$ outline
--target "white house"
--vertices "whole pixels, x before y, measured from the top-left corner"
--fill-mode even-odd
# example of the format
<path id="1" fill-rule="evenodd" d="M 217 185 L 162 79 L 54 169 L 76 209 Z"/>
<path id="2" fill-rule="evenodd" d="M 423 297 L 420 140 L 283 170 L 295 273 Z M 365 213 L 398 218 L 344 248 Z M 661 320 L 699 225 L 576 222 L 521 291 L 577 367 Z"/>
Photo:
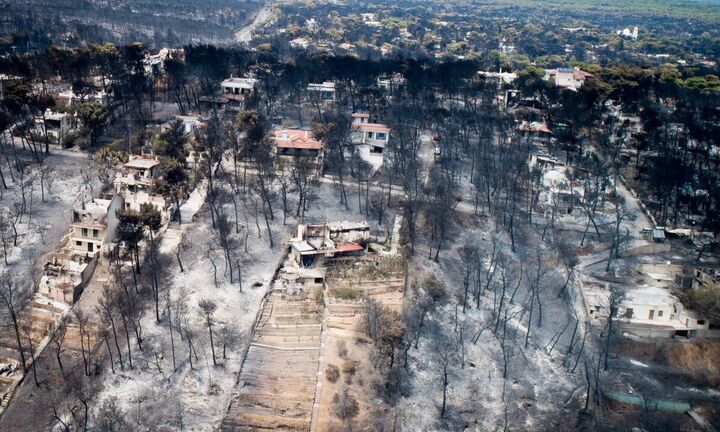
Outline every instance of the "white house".
<path id="1" fill-rule="evenodd" d="M 382 75 L 377 78 L 377 86 L 390 92 L 394 92 L 406 84 L 406 79 L 401 73 L 395 73 L 391 75 Z"/>
<path id="2" fill-rule="evenodd" d="M 478 71 L 477 75 L 486 79 L 491 80 L 497 82 L 498 88 L 503 84 L 510 84 L 516 80 L 518 76 L 516 73 L 510 72 L 503 72 L 502 69 L 498 72 L 482 71 Z"/>
<path id="3" fill-rule="evenodd" d="M 297 38 L 289 41 L 289 43 L 292 48 L 308 50 L 310 43 L 306 38 L 302 37 Z"/>
<path id="4" fill-rule="evenodd" d="M 42 115 L 35 118 L 35 126 L 42 135 L 47 130 L 48 137 L 57 142 L 62 142 L 66 134 L 73 131 L 76 127 L 77 122 L 76 117 L 70 114 L 66 113 L 55 112 L 48 110 Z"/>
<path id="5" fill-rule="evenodd" d="M 311 98 L 316 97 L 326 101 L 335 101 L 336 97 L 336 83 L 330 81 L 326 81 L 322 83 L 310 83 L 307 87 L 308 94 Z"/>
<path id="6" fill-rule="evenodd" d="M 116 239 L 118 223 L 116 212 L 124 208 L 124 200 L 121 195 L 117 194 L 110 199 L 101 199 L 97 198 L 88 200 L 83 199 L 80 206 L 73 209 L 71 224 L 71 229 L 68 246 L 73 253 L 94 257 L 97 253 Z"/>
<path id="7" fill-rule="evenodd" d="M 675 295 L 667 288 L 657 285 L 643 285 L 624 288 L 624 295 L 617 308 L 615 318 L 626 331 L 643 336 L 656 337 L 661 336 L 670 337 L 675 335 L 692 336 L 697 333 L 709 329 L 709 321 L 686 309 Z M 609 312 L 609 288 L 593 287 L 586 284 L 583 288 L 583 295 L 590 319 L 606 319 Z"/>
<path id="8" fill-rule="evenodd" d="M 192 133 L 198 129 L 204 127 L 205 123 L 198 116 L 190 115 L 176 115 L 175 119 L 180 121 L 183 126 L 183 130 L 186 135 Z"/>
<path id="9" fill-rule="evenodd" d="M 386 125 L 378 123 L 372 123 L 359 121 L 353 123 L 354 134 L 353 135 L 353 142 L 358 145 L 366 145 L 370 147 L 370 152 L 375 153 L 382 154 L 389 141 L 390 133 L 390 128 Z"/>
<path id="10" fill-rule="evenodd" d="M 140 156 L 136 156 L 122 166 L 117 169 L 114 181 L 115 191 L 124 198 L 124 206 L 125 210 L 140 211 L 142 206 L 146 204 L 150 204 L 163 214 L 167 207 L 167 203 L 164 197 L 151 193 L 156 181 L 160 176 L 160 161 L 155 158 L 151 158 Z"/>
<path id="11" fill-rule="evenodd" d="M 98 91 L 84 95 L 77 95 L 71 90 L 63 91 L 58 93 L 55 98 L 61 103 L 69 107 L 76 107 L 89 102 L 96 102 L 104 106 L 108 104 L 111 96 L 103 90 Z"/>
<path id="12" fill-rule="evenodd" d="M 248 96 L 256 90 L 259 82 L 256 78 L 248 77 L 231 77 L 221 82 L 221 89 L 224 96 L 232 98 L 243 97 Z"/>
<path id="13" fill-rule="evenodd" d="M 643 286 L 628 291 L 627 296 L 618 313 L 621 320 L 636 324 L 659 325 L 669 326 L 677 330 L 696 330 L 709 328 L 709 321 L 699 317 L 691 311 L 685 309 L 681 302 L 665 288 L 649 286 Z"/>
<path id="14" fill-rule="evenodd" d="M 582 86 L 587 78 L 593 75 L 576 67 L 573 68 L 568 68 L 546 69 L 544 77 L 545 81 L 553 81 L 556 86 L 576 91 Z"/>

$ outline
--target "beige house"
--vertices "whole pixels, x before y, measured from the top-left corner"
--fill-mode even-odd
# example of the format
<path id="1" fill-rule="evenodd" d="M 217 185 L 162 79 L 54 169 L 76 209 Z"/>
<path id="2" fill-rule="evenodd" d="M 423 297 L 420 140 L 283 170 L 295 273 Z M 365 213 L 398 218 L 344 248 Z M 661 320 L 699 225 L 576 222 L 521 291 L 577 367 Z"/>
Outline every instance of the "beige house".
<path id="1" fill-rule="evenodd" d="M 68 246 L 72 253 L 89 257 L 95 257 L 97 253 L 110 244 L 115 240 L 117 234 L 118 220 L 115 212 L 124 208 L 124 199 L 120 194 L 116 194 L 110 199 L 97 199 L 84 200 L 80 206 L 73 209 L 72 219 L 70 224 L 71 228 Z"/>
<path id="2" fill-rule="evenodd" d="M 47 131 L 48 138 L 57 143 L 62 142 L 66 134 L 72 132 L 76 127 L 77 123 L 76 119 L 73 115 L 66 113 L 55 112 L 48 110 L 41 116 L 35 117 L 35 125 L 38 133 L 42 135 Z"/>
<path id="3" fill-rule="evenodd" d="M 110 100 L 110 95 L 103 90 L 98 91 L 84 95 L 77 95 L 71 90 L 66 91 L 61 91 L 55 95 L 55 99 L 61 104 L 71 107 L 77 107 L 85 103 L 92 102 L 96 102 L 104 106 L 108 104 Z"/>
<path id="4" fill-rule="evenodd" d="M 254 92 L 259 84 L 259 82 L 256 78 L 248 77 L 231 77 L 221 82 L 221 89 L 224 96 L 233 99 L 237 99 L 241 100 Z"/>
<path id="5" fill-rule="evenodd" d="M 370 123 L 368 114 L 362 113 L 355 113 L 353 116 L 353 135 L 352 139 L 354 144 L 368 146 L 370 153 L 382 154 L 389 141 L 390 133 L 390 129 L 387 125 L 379 123 Z"/>
<path id="6" fill-rule="evenodd" d="M 530 143 L 539 146 L 545 146 L 549 144 L 553 135 L 546 123 L 540 122 L 530 122 L 522 121 L 517 129 L 525 140 Z"/>
<path id="7" fill-rule="evenodd" d="M 289 242 L 290 249 L 289 258 L 291 264 L 298 267 L 307 267 L 313 265 L 320 258 L 328 258 L 343 255 L 363 253 L 366 249 L 363 245 L 370 240 L 370 228 L 366 221 L 359 222 L 341 221 L 334 222 L 298 225 L 296 234 Z"/>
<path id="8" fill-rule="evenodd" d="M 45 264 L 43 276 L 41 278 L 39 288 L 39 293 L 50 300 L 71 305 L 75 303 L 79 298 L 92 275 L 97 261 L 83 256 L 75 255 L 69 256 L 67 252 L 62 252 L 53 256 L 52 260 Z"/>
<path id="9" fill-rule="evenodd" d="M 311 163 L 318 174 L 322 172 L 324 151 L 323 143 L 313 138 L 311 131 L 296 129 L 281 129 L 273 132 L 273 152 L 275 159 L 275 164 L 278 169 L 285 169 L 291 167 L 299 159 L 303 159 Z"/>
<path id="10" fill-rule="evenodd" d="M 310 83 L 307 87 L 308 96 L 314 99 L 315 98 L 328 102 L 336 101 L 336 83 L 331 81 L 326 81 L 322 83 Z"/>
<path id="11" fill-rule="evenodd" d="M 116 175 L 114 180 L 115 192 L 124 198 L 124 210 L 140 211 L 142 205 L 146 204 L 150 204 L 163 214 L 167 207 L 167 203 L 164 197 L 152 193 L 152 189 L 160 175 L 160 162 L 156 157 L 134 156 L 125 164 L 117 168 Z"/>
<path id="12" fill-rule="evenodd" d="M 593 75 L 576 67 L 572 68 L 568 68 L 546 69 L 545 71 L 544 80 L 553 82 L 557 86 L 575 91 L 577 91 L 584 83 L 587 78 Z"/>

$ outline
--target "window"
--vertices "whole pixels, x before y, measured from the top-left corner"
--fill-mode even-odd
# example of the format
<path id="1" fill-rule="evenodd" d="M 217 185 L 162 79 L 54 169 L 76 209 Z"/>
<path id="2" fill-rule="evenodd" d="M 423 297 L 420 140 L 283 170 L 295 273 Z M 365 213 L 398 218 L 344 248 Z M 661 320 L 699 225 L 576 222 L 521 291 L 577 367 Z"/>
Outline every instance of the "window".
<path id="1" fill-rule="evenodd" d="M 76 246 L 82 246 L 82 242 L 80 241 L 76 241 Z"/>
<path id="2" fill-rule="evenodd" d="M 373 132 L 367 132 L 367 138 L 372 139 L 373 137 Z"/>
<path id="3" fill-rule="evenodd" d="M 663 310 L 659 310 L 658 313 L 658 317 L 662 317 L 663 315 Z"/>
<path id="4" fill-rule="evenodd" d="M 82 236 L 84 237 L 88 237 L 88 229 L 86 228 L 82 228 Z"/>
<path id="5" fill-rule="evenodd" d="M 98 238 L 99 232 L 99 230 L 95 229 L 93 229 L 93 238 Z"/>
<path id="6" fill-rule="evenodd" d="M 90 242 L 88 242 L 87 247 L 88 252 L 93 252 L 94 250 L 94 244 Z"/>
<path id="7" fill-rule="evenodd" d="M 387 134 L 385 133 L 380 132 L 376 133 L 376 139 L 381 140 L 386 140 L 387 138 Z"/>
<path id="8" fill-rule="evenodd" d="M 625 312 L 623 316 L 625 318 L 632 318 L 634 313 L 634 312 L 633 308 L 626 308 Z"/>
<path id="9" fill-rule="evenodd" d="M 703 325 L 705 324 L 705 320 L 697 320 L 697 324 L 699 325 Z"/>

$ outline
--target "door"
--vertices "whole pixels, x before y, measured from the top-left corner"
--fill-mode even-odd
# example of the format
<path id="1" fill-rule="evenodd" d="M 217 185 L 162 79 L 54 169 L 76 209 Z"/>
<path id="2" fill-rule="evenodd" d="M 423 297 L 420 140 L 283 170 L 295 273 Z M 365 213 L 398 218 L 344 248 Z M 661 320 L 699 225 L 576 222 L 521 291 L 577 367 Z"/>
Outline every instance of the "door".
<path id="1" fill-rule="evenodd" d="M 649 316 L 648 318 L 649 320 L 653 320 L 655 311 L 654 310 L 650 310 L 649 312 Z"/>
<path id="2" fill-rule="evenodd" d="M 93 252 L 94 250 L 94 244 L 90 242 L 88 242 L 88 248 L 87 246 L 88 252 Z"/>

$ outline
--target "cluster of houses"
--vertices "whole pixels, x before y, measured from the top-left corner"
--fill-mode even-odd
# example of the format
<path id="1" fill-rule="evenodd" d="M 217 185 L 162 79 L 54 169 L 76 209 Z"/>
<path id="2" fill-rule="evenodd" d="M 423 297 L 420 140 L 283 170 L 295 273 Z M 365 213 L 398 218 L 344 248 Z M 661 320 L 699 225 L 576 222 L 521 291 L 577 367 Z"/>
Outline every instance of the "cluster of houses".
<path id="1" fill-rule="evenodd" d="M 711 329 L 711 322 L 683 305 L 679 297 L 680 293 L 696 289 L 704 284 L 720 282 L 720 273 L 717 268 L 693 264 L 652 261 L 637 264 L 632 272 L 632 277 L 623 278 L 619 280 L 602 282 L 583 281 L 582 294 L 590 320 L 603 320 L 609 315 L 611 306 L 610 293 L 613 288 L 617 288 L 624 293 L 615 308 L 615 316 L 624 331 L 641 337 L 666 338 L 678 336 L 690 338 L 716 336 L 716 330 Z"/>
<path id="2" fill-rule="evenodd" d="M 72 210 L 69 223 L 70 231 L 64 239 L 64 245 L 44 266 L 44 271 L 40 281 L 39 293 L 52 301 L 72 305 L 79 297 L 88 282 L 101 255 L 110 252 L 116 243 L 119 221 L 116 213 L 123 211 L 139 211 L 145 205 L 151 205 L 160 211 L 166 221 L 169 216 L 169 205 L 163 197 L 153 193 L 153 186 L 160 177 L 160 162 L 156 157 L 133 156 L 129 161 L 116 167 L 113 191 L 98 198 L 82 195 Z"/>
<path id="3" fill-rule="evenodd" d="M 310 130 L 295 128 L 285 128 L 278 126 L 273 131 L 271 137 L 273 145 L 272 150 L 277 170 L 291 168 L 299 158 L 310 164 L 318 175 L 322 174 L 325 150 L 324 143 L 314 137 Z M 361 112 L 352 113 L 352 142 L 356 153 L 376 170 L 383 164 L 383 154 L 390 141 L 390 128 L 385 124 L 372 121 L 370 114 Z M 220 98 L 224 98 L 228 102 L 241 103 L 258 90 L 259 80 L 254 77 L 231 77 L 220 83 Z M 335 82 L 326 81 L 319 83 L 309 83 L 306 88 L 306 96 L 310 102 L 328 106 L 338 100 L 338 87 Z M 391 91 L 396 90 L 405 84 L 405 79 L 400 73 L 378 77 L 378 87 Z"/>
<path id="4" fill-rule="evenodd" d="M 294 237 L 289 240 L 290 251 L 288 257 L 289 262 L 293 265 L 300 268 L 311 267 L 326 258 L 357 254 L 365 251 L 370 239 L 370 228 L 367 222 L 354 222 L 342 221 L 340 222 L 330 222 L 314 224 L 300 224 Z"/>
<path id="5" fill-rule="evenodd" d="M 601 324 L 611 311 L 610 300 L 612 292 L 623 292 L 622 299 L 615 307 L 614 316 L 625 331 L 642 337 L 707 336 L 714 334 L 707 319 L 684 307 L 680 299 L 683 291 L 695 289 L 704 284 L 720 282 L 720 271 L 703 267 L 698 263 L 671 263 L 667 261 L 671 247 L 668 238 L 685 237 L 697 245 L 703 244 L 702 236 L 693 229 L 669 229 L 652 225 L 639 232 L 641 240 L 621 252 L 628 268 L 619 275 L 604 279 L 591 275 L 584 276 L 581 282 L 581 292 L 588 316 L 593 321 Z M 589 174 L 583 170 L 568 166 L 551 152 L 551 148 L 555 140 L 553 131 L 543 119 L 544 113 L 542 107 L 515 100 L 514 108 L 526 111 L 525 118 L 540 119 L 536 121 L 523 120 L 516 125 L 516 133 L 530 148 L 528 166 L 538 177 L 538 191 L 537 206 L 548 220 L 567 216 L 576 223 L 585 217 L 581 209 L 586 198 L 584 184 Z M 613 133 L 619 139 L 627 141 L 638 138 L 643 132 L 642 122 L 638 116 L 625 113 L 619 107 L 608 103 L 609 124 L 619 126 L 623 134 Z M 545 79 L 555 85 L 576 92 L 591 75 L 577 68 L 560 68 L 545 71 Z M 482 79 L 497 82 L 499 104 L 508 103 L 508 85 L 517 78 L 511 73 L 482 71 L 477 74 Z M 612 194 L 615 181 L 609 176 L 600 183 L 605 186 L 598 192 L 603 195 Z M 602 221 L 605 210 L 600 209 L 597 217 Z M 623 153 L 622 157 L 628 159 L 635 156 Z M 648 216 L 649 223 L 654 223 L 652 217 Z"/>

